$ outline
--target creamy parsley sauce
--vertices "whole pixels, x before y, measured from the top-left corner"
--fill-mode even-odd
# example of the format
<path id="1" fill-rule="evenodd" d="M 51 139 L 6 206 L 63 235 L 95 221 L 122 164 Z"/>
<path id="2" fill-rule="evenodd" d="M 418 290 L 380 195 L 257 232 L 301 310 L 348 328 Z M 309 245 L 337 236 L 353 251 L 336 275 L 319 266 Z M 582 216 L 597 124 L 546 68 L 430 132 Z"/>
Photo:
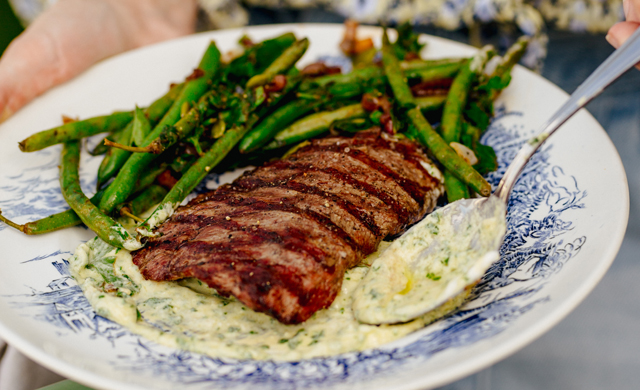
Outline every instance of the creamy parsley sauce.
<path id="1" fill-rule="evenodd" d="M 470 289 L 484 274 L 490 265 L 499 259 L 498 250 L 506 229 L 505 206 L 498 198 L 492 196 L 486 200 L 488 207 L 468 209 L 457 204 L 436 210 L 395 240 L 372 264 L 369 272 L 355 291 L 353 297 L 353 308 L 356 319 L 369 324 L 386 324 L 409 321 L 455 298 L 461 291 Z"/>
<path id="2" fill-rule="evenodd" d="M 71 273 L 98 314 L 120 324 L 135 333 L 164 345 L 219 357 L 251 359 L 295 360 L 370 349 L 400 338 L 432 322 L 461 304 L 465 295 L 437 310 L 405 324 L 376 326 L 363 324 L 356 320 L 351 309 L 353 292 L 369 270 L 369 266 L 389 244 L 382 242 L 379 251 L 366 258 L 362 266 L 346 271 L 342 289 L 330 308 L 318 311 L 307 321 L 298 325 L 285 325 L 265 314 L 254 312 L 235 299 L 222 297 L 203 283 L 194 279 L 178 282 L 156 282 L 143 279 L 127 250 L 118 250 L 96 238 L 79 246 L 70 262 Z"/>

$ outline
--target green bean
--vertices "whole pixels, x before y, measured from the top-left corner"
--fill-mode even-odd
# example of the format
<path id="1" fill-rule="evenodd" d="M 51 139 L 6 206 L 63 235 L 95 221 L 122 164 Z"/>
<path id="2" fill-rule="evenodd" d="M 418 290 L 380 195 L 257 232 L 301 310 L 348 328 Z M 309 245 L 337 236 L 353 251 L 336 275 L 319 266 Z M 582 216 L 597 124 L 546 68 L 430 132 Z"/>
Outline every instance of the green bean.
<path id="1" fill-rule="evenodd" d="M 167 125 L 173 125 L 180 117 L 182 106 L 184 102 L 195 102 L 205 93 L 210 86 L 213 78 L 220 68 L 220 64 L 221 54 L 213 40 L 205 52 L 197 68 L 204 72 L 202 76 L 195 79 L 188 80 L 169 110 L 163 117 L 146 139 L 142 146 L 145 146 L 157 137 L 162 129 Z"/>
<path id="2" fill-rule="evenodd" d="M 295 43 L 297 39 L 293 33 L 289 32 L 276 37 L 257 43 L 245 49 L 244 53 L 233 60 L 224 70 L 224 79 L 243 86 L 249 78 L 264 71 L 282 52 Z"/>
<path id="3" fill-rule="evenodd" d="M 130 152 L 120 149 L 114 148 L 110 148 L 100 166 L 98 172 L 98 189 L 104 183 L 116 174 L 116 173 L 125 163 L 131 154 Z M 184 84 L 180 83 L 172 86 L 166 94 L 155 101 L 145 110 L 145 114 L 148 118 L 150 123 L 154 125 L 164 116 L 183 89 Z M 121 144 L 130 144 L 131 137 L 133 129 L 133 124 L 131 121 L 115 141 Z"/>
<path id="4" fill-rule="evenodd" d="M 448 169 L 444 169 L 444 181 L 447 198 L 448 202 L 453 202 L 460 199 L 466 199 L 470 198 L 470 193 L 467 185 L 456 177 Z"/>
<path id="5" fill-rule="evenodd" d="M 180 83 L 176 84 L 172 84 L 169 89 L 167 93 L 156 100 L 149 105 L 149 107 L 144 110 L 144 113 L 152 124 L 156 123 L 165 116 L 168 110 L 172 107 L 175 100 L 179 98 L 185 86 L 185 83 Z"/>
<path id="6" fill-rule="evenodd" d="M 390 85 L 397 102 L 402 108 L 407 109 L 415 107 L 414 98 L 410 88 L 407 83 L 407 80 L 402 71 L 398 60 L 389 41 L 386 30 L 385 29 L 383 36 L 382 58 L 384 66 L 384 70 L 389 84 Z"/>
<path id="7" fill-rule="evenodd" d="M 406 77 L 411 79 L 415 78 L 419 78 L 422 82 L 426 82 L 450 78 L 455 77 L 458 73 L 462 65 L 463 64 L 457 63 L 451 64 L 446 64 L 418 70 L 410 70 L 404 72 Z"/>
<path id="8" fill-rule="evenodd" d="M 345 74 L 333 74 L 305 80 L 300 87 L 300 90 L 305 91 L 317 88 L 325 88 L 333 84 L 350 84 L 355 83 L 357 84 L 375 78 L 380 78 L 385 76 L 384 71 L 382 68 L 375 66 L 370 66 L 357 69 Z"/>
<path id="9" fill-rule="evenodd" d="M 442 108 L 446 100 L 446 95 L 434 95 L 430 96 L 418 97 L 414 98 L 414 102 L 419 109 L 424 112 L 436 110 Z"/>
<path id="10" fill-rule="evenodd" d="M 122 128 L 133 119 L 133 112 L 116 112 L 110 115 L 94 117 L 84 120 L 71 122 L 58 127 L 36 133 L 30 136 L 19 143 L 20 150 L 24 152 L 31 152 L 43 149 L 50 146 L 73 140 L 78 140 L 90 136 L 105 132 L 112 132 Z"/>
<path id="11" fill-rule="evenodd" d="M 203 110 L 199 107 L 194 107 L 181 119 L 173 126 L 166 126 L 158 138 L 146 147 L 129 146 L 129 145 L 120 144 L 107 140 L 104 141 L 108 146 L 130 152 L 139 153 L 143 153 L 160 154 L 179 140 L 183 138 L 199 125 L 203 115 Z"/>
<path id="12" fill-rule="evenodd" d="M 57 213 L 35 221 L 31 221 L 21 225 L 15 223 L 0 214 L 0 220 L 28 235 L 37 235 L 51 232 L 79 225 L 82 221 L 72 208 L 64 211 Z M 135 187 L 134 192 L 142 191 L 152 185 L 158 175 L 167 169 L 167 164 L 164 163 L 154 167 L 149 171 L 145 172 L 139 179 Z M 90 198 L 91 203 L 97 206 L 104 194 L 105 190 L 99 190 L 94 196 Z"/>
<path id="13" fill-rule="evenodd" d="M 218 92 L 213 90 L 202 96 L 198 103 L 187 111 L 175 125 L 165 127 L 157 138 L 153 140 L 150 144 L 144 147 L 137 147 L 118 144 L 109 141 L 105 141 L 110 146 L 132 152 L 141 153 L 147 153 L 160 154 L 179 140 L 191 133 L 194 129 L 199 128 L 202 119 L 209 114 L 215 103 L 219 99 L 213 98 Z"/>
<path id="14" fill-rule="evenodd" d="M 361 83 L 372 79 L 385 78 L 385 73 L 383 68 L 376 66 L 369 66 L 352 70 L 351 72 L 342 74 L 333 74 L 305 80 L 300 88 L 302 91 L 317 88 L 324 88 L 333 84 L 342 84 Z M 425 81 L 451 77 L 451 73 L 458 73 L 453 69 L 459 69 L 462 61 L 466 61 L 466 59 L 455 59 L 454 61 L 448 60 L 436 63 L 415 61 L 409 63 L 419 62 L 422 66 L 414 68 L 412 67 L 407 67 L 405 73 L 409 77 L 425 77 Z"/>
<path id="15" fill-rule="evenodd" d="M 490 76 L 489 80 L 496 77 L 502 79 L 506 76 L 510 78 L 510 73 L 512 69 L 520 60 L 525 53 L 529 42 L 529 38 L 524 36 L 519 38 L 517 42 L 512 45 L 507 51 L 500 62 Z M 504 87 L 497 89 L 492 89 L 488 97 L 487 98 L 491 101 L 495 100 Z M 508 84 L 509 78 L 506 82 L 502 82 L 504 85 Z"/>
<path id="16" fill-rule="evenodd" d="M 98 169 L 97 180 L 97 187 L 101 188 L 103 184 L 113 176 L 122 166 L 130 156 L 130 152 L 115 148 L 108 147 L 108 150 L 101 163 Z M 130 145 L 132 140 L 133 125 L 131 121 L 114 141 L 119 144 Z M 103 142 L 107 142 L 106 138 Z"/>
<path id="17" fill-rule="evenodd" d="M 57 213 L 35 221 L 31 221 L 21 225 L 15 223 L 0 214 L 0 220 L 28 235 L 37 235 L 51 232 L 79 225 L 83 222 L 78 216 L 73 209 L 69 209 L 62 212 Z M 135 187 L 135 192 L 142 191 L 151 185 L 159 174 L 166 170 L 166 163 L 161 165 L 146 173 L 140 178 Z M 91 203 L 97 206 L 105 192 L 104 190 L 100 190 L 94 196 L 90 198 Z"/>
<path id="18" fill-rule="evenodd" d="M 248 153 L 261 147 L 272 139 L 277 132 L 297 119 L 311 111 L 319 105 L 320 101 L 308 100 L 294 100 L 281 107 L 263 120 L 243 138 L 239 145 L 239 149 L 241 153 Z"/>
<path id="19" fill-rule="evenodd" d="M 134 193 L 141 191 L 147 188 L 153 184 L 158 176 L 167 170 L 168 164 L 166 163 L 160 163 L 162 164 L 154 165 L 147 171 L 140 176 L 135 186 Z"/>
<path id="20" fill-rule="evenodd" d="M 387 83 L 387 77 L 377 77 L 358 82 L 348 83 L 338 83 L 332 84 L 325 88 L 315 90 L 315 94 L 322 97 L 326 97 L 326 95 L 330 95 L 332 100 L 339 99 L 343 99 L 360 98 L 363 93 L 375 90 L 385 90 Z"/>
<path id="21" fill-rule="evenodd" d="M 417 133 L 416 135 L 420 142 L 428 148 L 439 162 L 454 175 L 475 190 L 479 195 L 486 196 L 490 195 L 491 187 L 488 182 L 448 145 L 448 143 L 435 131 L 424 117 L 419 107 L 415 107 L 408 110 L 406 114 L 416 129 Z M 383 61 L 386 74 L 397 101 L 405 106 L 410 104 L 414 104 L 414 99 L 408 86 L 403 79 L 399 64 L 397 58 L 391 49 L 387 35 L 385 30 L 383 37 Z"/>
<path id="22" fill-rule="evenodd" d="M 493 50 L 492 46 L 486 46 L 464 64 L 455 78 L 449 90 L 446 102 L 444 106 L 441 127 L 442 138 L 449 144 L 453 142 L 460 142 L 462 119 L 462 112 L 466 106 L 469 92 L 472 84 L 481 73 Z M 470 195 L 466 185 L 455 177 L 452 173 L 447 171 L 445 174 L 445 185 L 449 202 L 470 197 Z"/>
<path id="23" fill-rule="evenodd" d="M 12 227 L 28 235 L 37 235 L 51 232 L 79 225 L 83 222 L 73 210 L 73 208 L 65 211 L 51 215 L 35 221 L 31 221 L 21 225 L 15 223 L 0 214 L 0 220 Z M 104 191 L 98 191 L 90 200 L 92 204 L 97 205 L 104 193 Z"/>
<path id="24" fill-rule="evenodd" d="M 309 45 L 309 39 L 305 38 L 296 42 L 288 48 L 265 69 L 265 71 L 250 78 L 246 85 L 246 88 L 253 88 L 267 84 L 277 75 L 285 73 L 288 70 L 299 60 L 306 51 Z"/>
<path id="25" fill-rule="evenodd" d="M 235 146 L 264 115 L 271 107 L 276 105 L 291 91 L 297 89 L 298 81 L 288 82 L 284 90 L 272 96 L 268 105 L 261 106 L 258 113 L 250 113 L 244 124 L 227 129 L 208 151 L 195 162 L 172 188 L 163 201 L 142 226 L 137 229 L 138 233 L 142 235 L 153 235 L 152 230 L 167 219 L 184 199 L 204 178 Z M 260 127 L 267 120 L 280 117 L 274 113 L 260 123 Z M 244 112 L 243 104 L 233 107 Z M 252 105 L 252 109 L 257 108 Z"/>
<path id="26" fill-rule="evenodd" d="M 351 83 L 347 84 L 341 84 L 332 85 L 326 89 L 326 92 L 322 91 L 317 91 L 315 95 L 316 99 L 328 95 L 332 97 L 332 99 L 348 99 L 357 98 L 361 96 L 365 91 L 366 86 L 362 84 Z"/>
<path id="27" fill-rule="evenodd" d="M 501 76 L 506 73 L 511 71 L 511 70 L 520 60 L 525 53 L 527 48 L 530 41 L 529 37 L 522 36 L 509 48 L 498 65 L 495 70 L 492 74 L 492 76 Z"/>
<path id="28" fill-rule="evenodd" d="M 461 125 L 461 118 L 462 112 L 466 106 L 469 92 L 472 84 L 483 70 L 484 66 L 490 57 L 493 50 L 492 46 L 486 46 L 463 66 L 450 87 L 444 108 L 441 125 L 443 137 L 447 142 L 459 142 Z"/>
<path id="29" fill-rule="evenodd" d="M 2 212 L 0 208 L 0 220 L 9 226 L 17 230 L 24 232 L 24 233 L 28 234 L 30 234 L 25 231 L 25 225 L 21 225 L 10 220 L 4 216 L 3 217 Z"/>
<path id="30" fill-rule="evenodd" d="M 181 106 L 186 101 L 191 101 L 200 97 L 208 86 L 211 79 L 217 72 L 220 62 L 220 52 L 212 41 L 198 67 L 203 70 L 206 75 L 197 79 L 188 81 L 182 90 L 179 97 L 173 102 L 172 106 L 167 113 L 145 140 L 142 147 L 146 147 L 162 134 L 164 127 L 175 123 L 174 119 L 179 117 Z M 112 211 L 116 205 L 124 202 L 133 191 L 133 187 L 140 174 L 158 156 L 148 153 L 136 153 L 131 155 L 107 190 L 99 206 L 103 212 L 108 213 Z"/>
<path id="31" fill-rule="evenodd" d="M 400 62 L 400 68 L 406 71 L 415 70 L 421 70 L 444 65 L 457 64 L 461 64 L 467 61 L 469 58 L 442 58 L 444 59 L 420 60 L 408 61 L 404 61 Z"/>
<path id="32" fill-rule="evenodd" d="M 125 164 L 101 201 L 100 208 L 106 212 L 110 212 L 118 204 L 123 202 L 133 192 L 133 183 L 138 180 L 140 171 L 144 169 L 148 166 L 159 156 L 151 151 L 160 153 L 186 135 L 199 124 L 202 117 L 201 108 L 195 107 L 190 110 L 188 115 L 179 120 L 174 126 L 169 126 L 162 132 L 160 137 L 152 142 L 150 147 L 153 148 L 150 152 L 138 153 L 133 154 Z M 111 188 L 116 188 L 116 191 L 110 191 Z M 112 196 L 106 202 L 107 196 Z"/>
<path id="33" fill-rule="evenodd" d="M 173 126 L 166 126 L 157 138 L 150 143 L 143 149 L 147 149 L 146 153 L 160 154 L 169 147 L 193 131 L 201 122 L 204 117 L 211 114 L 212 104 L 209 98 L 218 92 L 211 91 L 202 97 L 198 103 L 193 107 Z"/>
<path id="34" fill-rule="evenodd" d="M 226 131 L 203 156 L 198 159 L 171 189 L 150 217 L 146 220 L 144 224 L 137 229 L 138 233 L 144 236 L 152 235 L 151 231 L 171 216 L 173 212 L 184 199 L 205 177 L 231 150 L 242 138 L 247 132 L 250 127 L 250 123 L 245 126 L 235 127 Z"/>
<path id="35" fill-rule="evenodd" d="M 142 145 L 146 137 L 151 131 L 152 126 L 149 120 L 144 113 L 140 108 L 136 107 L 132 124 L 132 138 L 133 142 L 137 145 Z"/>
<path id="36" fill-rule="evenodd" d="M 137 215 L 142 213 L 148 210 L 152 207 L 159 203 L 165 197 L 168 192 L 165 188 L 159 185 L 152 185 L 130 202 L 130 209 L 133 214 Z"/>
<path id="37" fill-rule="evenodd" d="M 447 144 L 431 126 L 422 114 L 418 107 L 407 111 L 407 115 L 416 129 L 417 133 L 416 135 L 419 141 L 428 148 L 439 162 L 454 175 L 465 183 L 481 196 L 488 196 L 491 192 L 491 185 Z"/>
<path id="38" fill-rule="evenodd" d="M 275 135 L 273 141 L 267 145 L 264 149 L 275 149 L 314 137 L 318 136 L 327 131 L 334 121 L 365 116 L 366 112 L 360 103 L 339 108 L 333 111 L 328 111 L 318 112 L 305 117 L 297 121 Z"/>
<path id="39" fill-rule="evenodd" d="M 210 86 L 212 79 L 216 74 L 220 67 L 220 61 L 221 55 L 215 43 L 211 42 L 204 54 L 198 67 L 203 73 L 200 77 L 188 80 L 183 88 L 166 113 L 140 146 L 142 147 L 147 146 L 158 137 L 164 128 L 175 124 L 180 118 L 182 107 L 185 102 L 195 102 L 205 93 Z"/>
<path id="40" fill-rule="evenodd" d="M 86 225 L 100 237 L 104 241 L 111 245 L 124 249 L 133 250 L 140 248 L 141 246 L 121 225 L 103 213 L 85 196 L 80 187 L 78 168 L 80 156 L 80 145 L 78 141 L 74 140 L 64 144 L 62 155 L 60 179 L 60 183 L 63 196 L 69 205 Z"/>

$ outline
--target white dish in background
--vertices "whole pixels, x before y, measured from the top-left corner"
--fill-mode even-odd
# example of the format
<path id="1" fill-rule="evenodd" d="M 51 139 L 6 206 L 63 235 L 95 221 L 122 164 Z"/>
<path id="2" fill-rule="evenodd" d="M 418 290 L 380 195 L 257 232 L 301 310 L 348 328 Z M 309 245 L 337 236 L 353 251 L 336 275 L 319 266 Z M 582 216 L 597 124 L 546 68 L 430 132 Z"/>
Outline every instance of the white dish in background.
<path id="1" fill-rule="evenodd" d="M 304 388 L 421 389 L 441 385 L 472 373 L 503 359 L 537 338 L 567 315 L 595 286 L 616 256 L 626 228 L 629 206 L 626 178 L 619 156 L 604 130 L 585 110 L 569 121 L 542 149 L 530 163 L 514 191 L 510 205 L 507 237 L 501 251 L 501 260 L 492 267 L 477 288 L 478 296 L 452 315 L 398 341 L 373 350 L 299 362 L 239 361 L 212 358 L 160 346 L 137 336 L 95 314 L 73 281 L 65 275 L 65 262 L 78 244 L 94 236 L 92 232 L 80 227 L 40 236 L 27 237 L 1 223 L 0 336 L 36 361 L 79 382 L 98 388 L 121 389 L 165 388 L 205 389 L 222 387 L 279 389 Z M 147 104 L 165 92 L 169 83 L 182 80 L 196 66 L 209 40 L 215 39 L 222 51 L 230 50 L 245 32 L 257 41 L 288 31 L 310 38 L 311 46 L 302 61 L 308 63 L 322 57 L 339 55 L 338 47 L 343 31 L 342 25 L 307 25 L 265 26 L 205 33 L 144 48 L 104 61 L 72 81 L 45 94 L 0 126 L 0 208 L 6 216 L 22 223 L 66 209 L 57 181 L 60 146 L 29 154 L 20 153 L 16 143 L 30 134 L 60 124 L 60 114 L 83 118 Z M 500 170 L 488 177 L 494 186 L 519 147 L 568 96 L 542 77 L 519 67 L 514 70 L 512 85 L 500 96 L 498 114 L 484 140 L 495 147 L 500 161 Z M 439 57 L 467 55 L 473 51 L 469 46 L 429 36 L 426 56 Z M 81 176 L 86 192 L 92 192 L 100 159 L 83 156 Z M 379 37 L 380 29 L 362 27 L 359 34 Z"/>

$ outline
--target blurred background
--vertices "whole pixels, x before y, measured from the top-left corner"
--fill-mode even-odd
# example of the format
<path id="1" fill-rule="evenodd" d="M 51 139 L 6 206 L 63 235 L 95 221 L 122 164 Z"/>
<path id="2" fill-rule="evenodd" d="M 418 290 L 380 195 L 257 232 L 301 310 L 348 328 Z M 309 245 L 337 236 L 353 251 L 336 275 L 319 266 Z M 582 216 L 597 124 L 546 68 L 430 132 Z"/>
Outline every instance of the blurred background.
<path id="1" fill-rule="evenodd" d="M 497 389 L 581 389 L 638 389 L 640 366 L 640 275 L 640 212 L 639 208 L 640 176 L 637 171 L 640 166 L 640 71 L 632 70 L 589 105 L 588 109 L 606 130 L 619 151 L 628 176 L 631 201 L 631 211 L 626 236 L 616 260 L 602 281 L 580 306 L 552 330 L 517 353 L 483 371 L 443 387 L 448 390 Z M 606 41 L 604 32 L 585 32 L 585 25 L 573 25 L 573 31 L 557 28 L 557 26 L 543 30 L 548 38 L 546 55 L 538 53 L 543 65 L 535 64 L 543 76 L 570 93 L 614 50 Z M 251 7 L 248 14 L 248 24 L 259 24 L 309 22 L 323 22 L 342 23 L 345 17 L 331 12 L 317 9 L 297 10 L 279 10 Z M 466 28 L 450 30 L 426 26 L 419 27 L 420 31 L 467 43 L 479 39 L 505 40 L 504 34 L 495 32 L 495 27 L 488 23 L 482 31 Z M 0 0 L 0 54 L 23 29 L 6 0 Z M 85 388 L 65 381 L 58 389 Z M 568 1 L 579 8 L 583 1 Z M 6 352 L 3 348 L 0 352 L 0 358 Z M 606 25 L 609 21 L 600 21 Z"/>
<path id="2" fill-rule="evenodd" d="M 23 28 L 18 20 L 15 16 L 12 9 L 7 2 L 7 0 L 0 0 L 0 53 L 4 52 L 5 49 L 12 39 L 22 32 Z"/>

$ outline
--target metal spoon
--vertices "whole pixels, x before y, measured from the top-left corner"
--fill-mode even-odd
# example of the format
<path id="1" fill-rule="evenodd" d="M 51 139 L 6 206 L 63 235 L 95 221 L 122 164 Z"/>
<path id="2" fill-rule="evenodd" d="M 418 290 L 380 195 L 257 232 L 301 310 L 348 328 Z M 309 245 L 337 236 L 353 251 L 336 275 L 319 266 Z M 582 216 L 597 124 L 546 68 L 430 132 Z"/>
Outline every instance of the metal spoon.
<path id="1" fill-rule="evenodd" d="M 613 53 L 580 85 L 565 104 L 542 126 L 540 132 L 522 147 L 505 173 L 493 195 L 487 198 L 477 198 L 456 201 L 432 213 L 397 240 L 375 260 L 366 276 L 355 291 L 353 307 L 354 314 L 359 321 L 371 324 L 385 324 L 409 321 L 432 311 L 434 319 L 449 306 L 453 307 L 464 300 L 466 291 L 480 279 L 492 263 L 498 259 L 498 251 L 504 237 L 506 206 L 511 192 L 525 165 L 546 139 L 571 117 L 629 69 L 640 62 L 640 28 L 623 45 Z"/>

